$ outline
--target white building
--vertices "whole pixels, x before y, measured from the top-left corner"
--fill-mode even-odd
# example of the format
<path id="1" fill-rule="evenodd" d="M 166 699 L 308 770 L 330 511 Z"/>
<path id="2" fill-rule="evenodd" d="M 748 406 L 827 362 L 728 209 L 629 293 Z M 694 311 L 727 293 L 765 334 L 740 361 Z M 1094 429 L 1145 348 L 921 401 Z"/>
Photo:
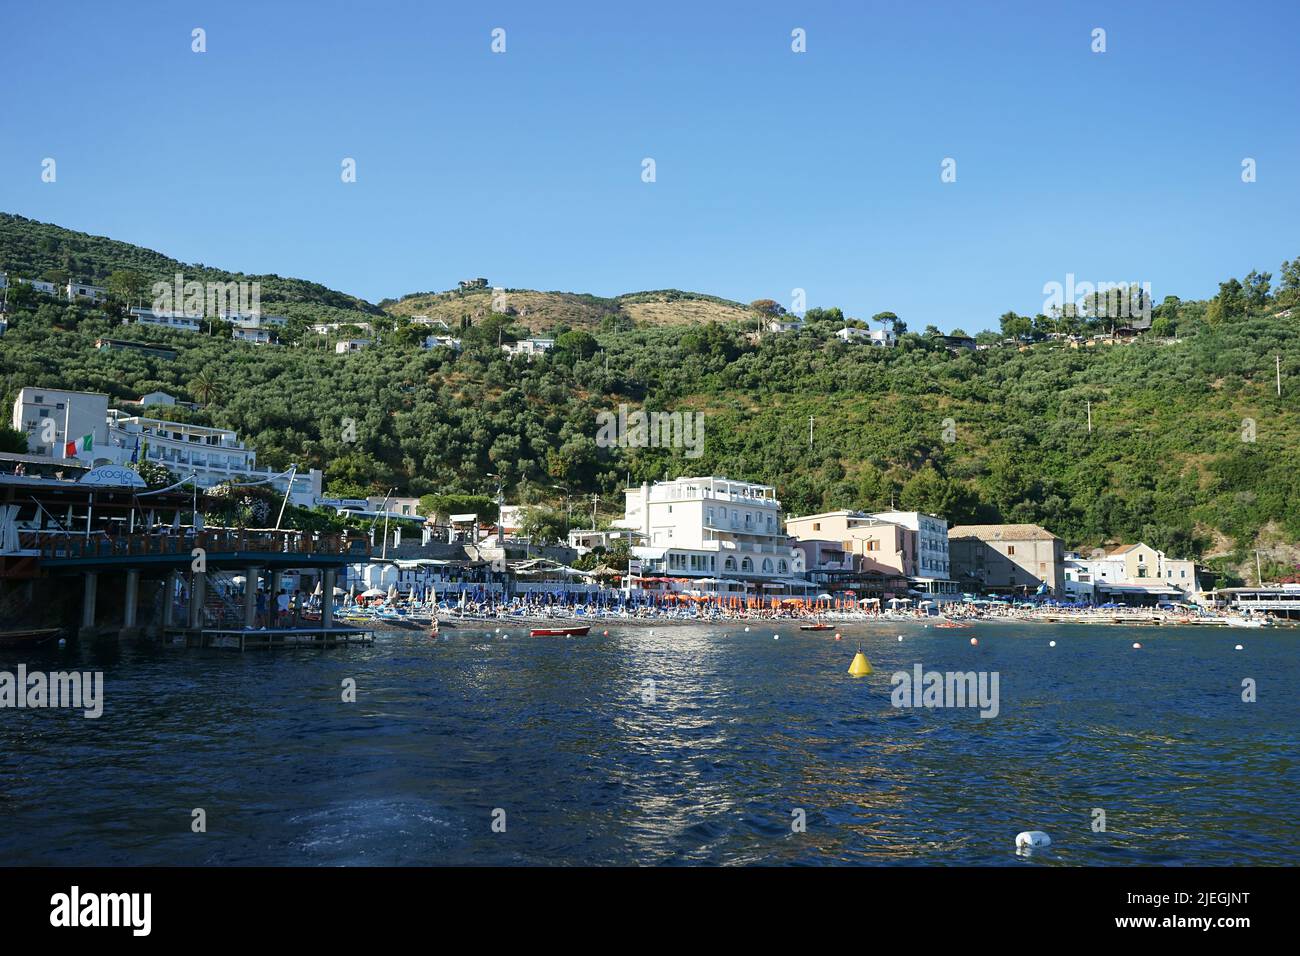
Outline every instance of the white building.
<path id="1" fill-rule="evenodd" d="M 372 345 L 372 339 L 343 339 L 336 343 L 335 350 L 337 354 L 342 354 L 358 352 Z"/>
<path id="2" fill-rule="evenodd" d="M 796 332 L 801 330 L 804 326 L 803 318 L 796 316 L 787 316 L 782 318 L 775 318 L 768 321 L 766 325 L 767 331 L 774 333 Z"/>
<path id="3" fill-rule="evenodd" d="M 869 343 L 873 343 L 873 334 L 870 329 L 846 326 L 835 333 L 836 337 L 842 341 L 847 343 L 863 341 Z"/>
<path id="4" fill-rule="evenodd" d="M 70 279 L 65 288 L 66 298 L 70 302 L 80 299 L 87 299 L 94 303 L 103 303 L 107 297 L 105 288 L 79 282 Z"/>
<path id="5" fill-rule="evenodd" d="M 880 347 L 894 347 L 897 343 L 897 337 L 892 327 L 883 327 L 880 329 L 870 331 L 871 344 Z"/>
<path id="6" fill-rule="evenodd" d="M 645 539 L 639 532 L 628 530 L 613 530 L 573 529 L 568 532 L 567 542 L 569 547 L 577 551 L 579 556 L 589 553 L 598 547 L 609 551 L 617 542 L 627 542 L 629 546 L 642 543 Z"/>
<path id="7" fill-rule="evenodd" d="M 78 462 L 88 466 L 132 464 L 133 458 L 163 464 L 180 480 L 194 473 L 196 483 L 203 489 L 240 475 L 250 482 L 270 478 L 279 473 L 257 466 L 255 451 L 241 444 L 235 431 L 134 416 L 108 406 L 107 394 L 66 390 L 23 387 L 14 402 L 11 426 L 28 434 L 29 453 Z M 315 469 L 295 476 L 290 501 L 310 508 L 320 496 L 322 473 Z M 67 441 L 79 441 L 89 434 L 91 446 L 65 457 Z M 268 483 L 282 495 L 289 486 L 287 474 Z"/>
<path id="8" fill-rule="evenodd" d="M 916 590 L 942 598 L 955 596 L 959 590 L 956 582 L 950 581 L 950 562 L 947 519 L 914 511 L 885 511 L 871 514 L 871 517 L 908 529 L 913 556 L 906 569 L 909 578 Z"/>
<path id="9" fill-rule="evenodd" d="M 780 507 L 774 487 L 712 476 L 679 479 L 626 489 L 625 517 L 612 522 L 614 527 L 640 533 L 647 543 L 631 548 L 632 556 L 641 562 L 642 577 L 692 578 L 701 590 L 765 595 L 806 592 L 804 553 L 795 547 L 781 526 Z"/>
<path id="10" fill-rule="evenodd" d="M 194 473 L 196 484 L 203 489 L 231 479 L 252 482 L 270 478 L 281 473 L 257 465 L 255 451 L 241 443 L 235 431 L 128 415 L 114 409 L 107 412 L 108 437 L 101 455 L 113 464 L 129 464 L 133 456 L 167 467 L 179 481 Z M 306 507 L 314 506 L 320 497 L 322 474 L 317 468 L 294 476 L 290 502 Z M 269 481 L 269 486 L 282 495 L 289 486 L 288 475 Z"/>
<path id="11" fill-rule="evenodd" d="M 423 346 L 427 349 L 432 349 L 438 347 L 443 347 L 459 352 L 462 348 L 462 340 L 454 337 L 438 335 L 430 335 L 424 341 Z"/>
<path id="12" fill-rule="evenodd" d="M 265 345 L 274 343 L 271 332 L 267 329 L 263 328 L 236 326 L 232 330 L 231 340 L 243 341 L 258 345 Z"/>
<path id="13" fill-rule="evenodd" d="M 57 294 L 56 286 L 51 282 L 20 278 L 16 278 L 15 282 L 30 286 L 35 291 L 49 295 L 53 295 Z"/>
<path id="14" fill-rule="evenodd" d="M 1110 550 L 1096 549 L 1086 558 L 1077 554 L 1067 555 L 1064 565 L 1066 593 L 1098 603 L 1113 601 L 1124 603 L 1148 603 L 1159 600 L 1193 600 L 1200 592 L 1194 561 L 1169 558 L 1164 552 L 1139 542 L 1135 544 L 1121 545 Z"/>
<path id="15" fill-rule="evenodd" d="M 259 313 L 222 313 L 219 318 L 237 328 L 252 329 L 275 329 L 284 328 L 288 322 L 287 317 L 275 315 L 267 315 Z"/>
<path id="16" fill-rule="evenodd" d="M 133 307 L 129 308 L 129 321 L 135 324 L 165 328 L 180 331 L 197 332 L 202 330 L 202 318 L 187 315 L 181 312 L 156 311 L 150 308 Z"/>
<path id="17" fill-rule="evenodd" d="M 27 433 L 29 453 L 64 460 L 69 434 L 75 441 L 87 435 L 92 436 L 91 448 L 71 457 L 87 465 L 95 465 L 108 438 L 107 418 L 108 398 L 106 394 L 56 389 L 22 387 L 16 397 L 12 413 L 11 428 Z"/>
<path id="18" fill-rule="evenodd" d="M 451 326 L 444 320 L 440 318 L 432 318 L 426 315 L 416 315 L 411 317 L 411 324 L 416 325 L 424 326 L 446 333 L 451 333 Z"/>
<path id="19" fill-rule="evenodd" d="M 368 322 L 324 322 L 311 324 L 309 329 L 319 335 L 332 335 L 338 333 L 341 328 L 355 328 L 364 333 L 372 333 L 372 325 Z"/>
<path id="20" fill-rule="evenodd" d="M 503 351 L 512 356 L 525 356 L 530 357 L 544 353 L 553 349 L 555 342 L 554 338 L 527 338 L 514 343 L 508 343 L 501 346 Z"/>

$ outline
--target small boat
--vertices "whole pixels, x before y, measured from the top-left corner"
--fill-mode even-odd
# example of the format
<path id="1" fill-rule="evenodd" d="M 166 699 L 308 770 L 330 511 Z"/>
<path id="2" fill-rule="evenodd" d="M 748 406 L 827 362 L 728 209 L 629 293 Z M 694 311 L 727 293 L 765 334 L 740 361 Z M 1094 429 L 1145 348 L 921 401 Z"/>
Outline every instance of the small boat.
<path id="1" fill-rule="evenodd" d="M 47 628 L 45 629 L 35 629 L 0 631 L 0 648 L 27 648 L 39 646 L 53 639 L 59 632 L 60 628 Z"/>
<path id="2" fill-rule="evenodd" d="M 826 623 L 818 622 L 816 623 L 800 625 L 799 628 L 802 631 L 817 631 L 834 630 L 833 625 Z"/>
<path id="3" fill-rule="evenodd" d="M 1260 618 L 1241 616 L 1230 616 L 1226 618 L 1226 622 L 1229 627 L 1244 628 L 1261 628 L 1269 625 L 1269 622 Z"/>
<path id="4" fill-rule="evenodd" d="M 584 626 L 557 627 L 555 628 L 534 628 L 530 630 L 530 636 L 534 637 L 547 636 L 583 636 L 587 635 L 591 627 L 589 624 Z"/>

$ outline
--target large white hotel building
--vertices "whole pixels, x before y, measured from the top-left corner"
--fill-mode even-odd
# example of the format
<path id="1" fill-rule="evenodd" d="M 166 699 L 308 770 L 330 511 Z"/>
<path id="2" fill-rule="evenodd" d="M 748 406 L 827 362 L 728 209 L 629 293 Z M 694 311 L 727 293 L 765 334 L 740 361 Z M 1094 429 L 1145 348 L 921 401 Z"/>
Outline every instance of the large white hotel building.
<path id="1" fill-rule="evenodd" d="M 632 558 L 640 560 L 642 575 L 694 579 L 706 591 L 755 595 L 791 593 L 803 594 L 807 589 L 803 552 L 794 546 L 782 526 L 780 505 L 774 487 L 713 476 L 678 479 L 626 489 L 625 516 L 612 522 L 614 527 L 638 532 L 646 542 L 631 549 Z"/>

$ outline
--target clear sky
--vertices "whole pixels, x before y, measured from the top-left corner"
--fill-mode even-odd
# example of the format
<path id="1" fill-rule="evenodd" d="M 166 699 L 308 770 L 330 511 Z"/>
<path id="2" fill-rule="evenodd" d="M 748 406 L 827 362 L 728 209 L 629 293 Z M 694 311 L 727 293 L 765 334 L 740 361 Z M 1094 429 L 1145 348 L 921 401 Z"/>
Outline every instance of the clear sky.
<path id="1" fill-rule="evenodd" d="M 1047 281 L 1149 281 L 1153 295 L 1210 296 L 1221 279 L 1300 256 L 1300 2 L 1143 2 L 649 3 L 133 2 L 40 2 L 0 6 L 0 75 L 7 115 L 0 133 L 0 209 L 147 246 L 192 263 L 308 278 L 376 301 L 484 275 L 495 285 L 604 294 L 675 287 L 746 301 L 806 290 L 808 306 L 839 306 L 855 317 L 893 309 L 913 327 L 988 328 L 1002 311 L 1039 312 Z M 357 183 L 340 181 L 343 158 L 356 159 Z M 206 29 L 207 53 L 191 52 L 193 28 Z M 57 160 L 57 182 L 41 182 L 43 158 Z M 943 159 L 956 159 L 956 182 L 940 182 Z M 791 52 L 793 29 L 806 29 L 806 53 Z M 506 53 L 493 54 L 491 30 L 505 29 Z M 1243 184 L 1241 162 L 1256 160 L 1257 182 Z M 643 158 L 655 159 L 657 182 L 642 182 Z M 1091 52 L 1096 27 L 1106 29 L 1106 52 Z"/>

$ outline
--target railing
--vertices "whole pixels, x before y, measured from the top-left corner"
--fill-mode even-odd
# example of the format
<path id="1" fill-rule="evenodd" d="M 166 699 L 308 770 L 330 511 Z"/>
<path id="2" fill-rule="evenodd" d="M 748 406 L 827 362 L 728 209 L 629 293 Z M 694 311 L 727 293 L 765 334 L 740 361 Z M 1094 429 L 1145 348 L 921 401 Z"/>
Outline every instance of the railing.
<path id="1" fill-rule="evenodd" d="M 216 529 L 218 530 L 141 532 L 123 535 L 111 535 L 103 532 L 87 536 L 63 532 L 19 532 L 23 549 L 37 550 L 43 558 L 85 558 L 191 554 L 196 547 L 209 554 L 244 552 L 275 554 L 346 555 L 355 560 L 367 560 L 370 555 L 370 544 L 365 536 L 357 533 L 327 534 L 294 530 Z"/>

